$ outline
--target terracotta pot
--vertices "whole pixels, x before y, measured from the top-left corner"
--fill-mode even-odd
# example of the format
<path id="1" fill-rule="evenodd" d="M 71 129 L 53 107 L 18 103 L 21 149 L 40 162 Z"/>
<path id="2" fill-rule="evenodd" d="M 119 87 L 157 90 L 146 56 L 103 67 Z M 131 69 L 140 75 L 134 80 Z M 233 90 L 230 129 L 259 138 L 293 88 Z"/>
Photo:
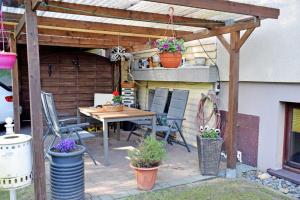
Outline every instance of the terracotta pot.
<path id="1" fill-rule="evenodd" d="M 0 52 L 0 69 L 12 69 L 16 61 L 16 56 L 18 56 L 14 53 L 10 52 Z"/>
<path id="2" fill-rule="evenodd" d="M 160 61 L 164 68 L 175 68 L 179 67 L 182 61 L 182 56 L 181 52 L 177 52 L 173 53 L 169 52 L 164 52 L 160 53 Z"/>
<path id="3" fill-rule="evenodd" d="M 158 169 L 158 167 L 148 168 L 138 168 L 131 165 L 130 165 L 133 170 L 134 168 L 136 180 L 137 181 L 137 185 L 138 189 L 143 190 L 149 191 L 150 190 L 154 187 L 156 181 Z"/>

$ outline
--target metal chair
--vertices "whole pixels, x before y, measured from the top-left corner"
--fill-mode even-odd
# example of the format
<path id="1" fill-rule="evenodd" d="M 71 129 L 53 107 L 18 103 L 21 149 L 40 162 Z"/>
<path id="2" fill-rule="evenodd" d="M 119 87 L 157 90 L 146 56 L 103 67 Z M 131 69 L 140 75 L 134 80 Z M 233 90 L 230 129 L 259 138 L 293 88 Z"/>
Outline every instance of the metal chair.
<path id="1" fill-rule="evenodd" d="M 157 113 L 159 115 L 160 115 L 165 112 L 164 111 L 167 101 L 168 97 L 169 89 L 165 88 L 156 88 L 155 91 L 152 103 L 149 111 Z M 137 128 L 143 125 L 150 125 L 152 122 L 149 120 L 135 120 L 130 122 L 134 123 L 134 124 L 129 135 L 127 139 L 127 141 L 129 141 L 132 134 L 134 135 L 141 136 L 135 132 L 133 131 Z"/>
<path id="2" fill-rule="evenodd" d="M 64 120 L 59 120 L 57 114 L 54 99 L 52 94 L 43 92 L 42 91 L 41 96 L 44 112 L 45 114 L 48 127 L 47 133 L 45 134 L 44 139 L 45 139 L 50 132 L 54 133 L 54 138 L 49 146 L 52 147 L 58 137 L 63 139 L 67 138 L 71 138 L 78 142 L 82 145 L 86 147 L 85 142 L 84 144 L 83 140 L 93 138 L 96 136 L 84 130 L 83 129 L 83 128 L 88 126 L 89 124 L 90 123 L 71 124 L 65 125 L 64 122 L 71 120 L 71 118 Z M 85 148 L 87 153 L 93 161 L 96 166 L 97 164 L 95 160 L 90 153 L 88 149 L 89 148 Z"/>
<path id="3" fill-rule="evenodd" d="M 160 123 L 156 126 L 156 132 L 160 132 L 164 133 L 163 135 L 159 135 L 157 136 L 162 136 L 164 138 L 165 142 L 172 144 L 173 142 L 181 145 L 186 147 L 188 152 L 191 152 L 182 132 L 182 123 L 184 119 L 185 121 L 184 115 L 186 108 L 187 103 L 189 94 L 189 90 L 180 90 L 174 89 L 172 95 L 170 104 L 168 112 L 165 119 L 163 116 L 162 119 Z M 183 142 L 176 140 L 173 136 L 174 133 L 175 135 L 178 131 Z M 150 130 L 151 130 L 152 126 L 144 126 Z M 147 131 L 147 134 L 149 134 L 149 131 Z"/>

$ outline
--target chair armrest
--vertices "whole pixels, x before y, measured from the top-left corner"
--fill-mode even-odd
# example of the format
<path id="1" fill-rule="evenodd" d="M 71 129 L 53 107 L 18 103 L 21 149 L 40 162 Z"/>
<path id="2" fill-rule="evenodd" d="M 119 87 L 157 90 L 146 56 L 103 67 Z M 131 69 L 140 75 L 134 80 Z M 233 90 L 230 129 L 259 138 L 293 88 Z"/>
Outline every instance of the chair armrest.
<path id="1" fill-rule="evenodd" d="M 67 113 L 58 113 L 58 115 L 57 113 L 58 117 L 67 117 L 71 115 Z"/>
<path id="2" fill-rule="evenodd" d="M 182 121 L 187 119 L 185 118 L 175 118 L 169 117 L 171 118 L 167 118 L 167 120 L 181 120 Z"/>
<path id="3" fill-rule="evenodd" d="M 79 130 L 90 125 L 89 123 L 79 123 L 81 124 L 76 124 L 68 125 L 61 127 L 62 131 L 70 131 Z"/>
<path id="4" fill-rule="evenodd" d="M 73 121 L 77 121 L 78 118 L 76 117 L 72 117 L 68 118 L 65 118 L 59 119 L 59 122 L 64 123 L 64 122 Z"/>

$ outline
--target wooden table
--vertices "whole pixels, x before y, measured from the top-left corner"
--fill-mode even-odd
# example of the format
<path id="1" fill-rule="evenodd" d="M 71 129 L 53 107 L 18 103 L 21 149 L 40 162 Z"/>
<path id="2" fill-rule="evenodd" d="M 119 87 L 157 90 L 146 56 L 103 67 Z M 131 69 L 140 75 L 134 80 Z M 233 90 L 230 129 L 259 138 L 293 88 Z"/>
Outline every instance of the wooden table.
<path id="1" fill-rule="evenodd" d="M 156 135 L 155 134 L 156 130 L 156 114 L 152 112 L 131 108 L 124 107 L 124 110 L 120 112 L 112 112 L 102 111 L 104 110 L 100 108 L 90 107 L 80 107 L 78 113 L 80 114 L 81 113 L 85 115 L 93 118 L 102 122 L 103 124 L 103 134 L 104 156 L 104 162 L 105 166 L 110 164 L 109 158 L 108 139 L 108 123 L 113 122 L 118 122 L 118 128 L 119 126 L 119 122 L 124 121 L 140 120 L 142 119 L 151 120 L 152 122 L 152 134 Z"/>

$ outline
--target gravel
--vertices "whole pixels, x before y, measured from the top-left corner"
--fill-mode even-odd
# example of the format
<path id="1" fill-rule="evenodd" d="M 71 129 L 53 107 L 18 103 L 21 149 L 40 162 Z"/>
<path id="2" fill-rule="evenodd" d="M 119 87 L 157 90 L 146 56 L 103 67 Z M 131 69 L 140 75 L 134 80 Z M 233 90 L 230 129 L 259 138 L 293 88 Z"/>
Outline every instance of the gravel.
<path id="1" fill-rule="evenodd" d="M 243 172 L 242 177 L 254 182 L 267 186 L 279 191 L 284 194 L 300 199 L 300 185 L 295 184 L 289 181 L 272 176 L 269 174 L 265 172 L 255 171 L 257 170 L 253 170 L 251 171 Z"/>

